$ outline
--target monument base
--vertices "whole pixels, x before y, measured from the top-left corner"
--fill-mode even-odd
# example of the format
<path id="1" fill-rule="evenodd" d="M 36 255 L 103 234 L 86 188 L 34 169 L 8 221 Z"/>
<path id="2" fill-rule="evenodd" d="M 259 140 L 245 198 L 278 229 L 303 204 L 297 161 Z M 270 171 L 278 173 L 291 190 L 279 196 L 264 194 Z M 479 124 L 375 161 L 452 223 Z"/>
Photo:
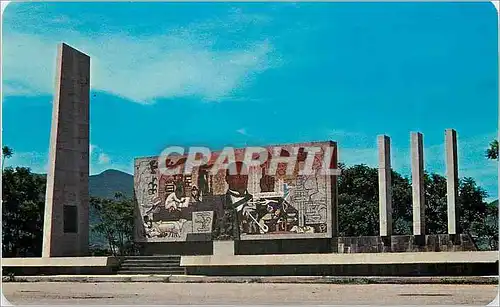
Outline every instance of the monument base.
<path id="1" fill-rule="evenodd" d="M 264 266 L 248 266 L 244 265 L 227 267 L 228 266 L 209 266 L 187 267 L 185 272 L 189 275 L 208 276 L 335 276 L 356 277 L 363 276 L 406 277 L 431 276 L 498 276 L 498 263 L 461 263 L 451 266 L 445 263 L 435 264 L 400 264 L 378 265 L 363 264 L 357 265 L 320 265 L 300 266 L 294 265 Z"/>
<path id="2" fill-rule="evenodd" d="M 73 274 L 97 275 L 104 274 L 114 274 L 119 265 L 119 259 L 112 257 L 43 257 L 41 258 L 2 258 L 2 265 L 3 275 L 13 274 L 14 275 L 50 275 Z"/>
<path id="3" fill-rule="evenodd" d="M 261 255 L 235 255 L 181 256 L 181 266 L 185 267 L 188 275 L 245 276 L 394 276 L 486 276 L 498 274 L 498 252 L 493 251 L 485 252 L 417 252 L 387 253 L 327 254 Z"/>

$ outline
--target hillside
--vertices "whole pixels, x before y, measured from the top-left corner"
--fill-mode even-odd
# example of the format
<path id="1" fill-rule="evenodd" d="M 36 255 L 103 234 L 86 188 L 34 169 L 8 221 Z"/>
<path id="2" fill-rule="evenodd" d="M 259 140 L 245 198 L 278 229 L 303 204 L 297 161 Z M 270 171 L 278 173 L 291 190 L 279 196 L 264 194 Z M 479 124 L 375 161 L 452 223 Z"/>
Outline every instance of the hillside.
<path id="1" fill-rule="evenodd" d="M 133 176 L 127 173 L 122 172 L 117 170 L 112 170 L 110 169 L 96 175 L 89 176 L 89 192 L 90 196 L 104 198 L 113 198 L 116 192 L 120 192 L 126 197 L 133 197 Z"/>
<path id="2" fill-rule="evenodd" d="M 89 195 L 92 197 L 109 198 L 113 198 L 116 192 L 120 192 L 126 197 L 133 197 L 133 175 L 123 172 L 116 170 L 109 169 L 99 174 L 89 176 Z M 45 179 L 47 174 L 35 174 Z"/>

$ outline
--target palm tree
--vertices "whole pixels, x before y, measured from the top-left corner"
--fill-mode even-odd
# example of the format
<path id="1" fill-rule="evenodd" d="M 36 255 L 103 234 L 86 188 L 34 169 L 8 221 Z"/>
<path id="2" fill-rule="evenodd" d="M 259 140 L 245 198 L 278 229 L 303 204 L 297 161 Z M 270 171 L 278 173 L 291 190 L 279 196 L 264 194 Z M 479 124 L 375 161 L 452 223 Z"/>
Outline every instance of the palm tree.
<path id="1" fill-rule="evenodd" d="M 2 172 L 5 163 L 5 159 L 8 158 L 12 157 L 13 153 L 13 151 L 10 147 L 6 146 L 3 146 L 2 151 Z"/>
<path id="2" fill-rule="evenodd" d="M 486 153 L 486 157 L 489 159 L 494 160 L 498 160 L 499 149 L 498 144 L 499 146 L 498 140 L 495 140 L 490 143 L 490 147 L 487 149 Z"/>

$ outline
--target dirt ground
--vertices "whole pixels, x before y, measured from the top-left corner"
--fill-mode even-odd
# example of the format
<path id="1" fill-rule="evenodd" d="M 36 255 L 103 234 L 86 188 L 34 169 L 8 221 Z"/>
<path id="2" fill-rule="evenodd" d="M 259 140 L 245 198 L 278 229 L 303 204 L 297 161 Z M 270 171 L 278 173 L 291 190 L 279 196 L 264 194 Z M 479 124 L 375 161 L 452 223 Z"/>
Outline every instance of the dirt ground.
<path id="1" fill-rule="evenodd" d="M 350 304 L 363 305 L 367 304 L 416 305 L 438 305 L 447 304 L 486 305 L 494 299 L 498 291 L 498 286 L 492 285 L 432 285 L 428 284 L 414 285 L 346 285 L 324 284 L 268 284 L 178 283 L 47 283 L 40 282 L 36 283 L 2 283 L 2 291 L 6 298 L 13 304 L 108 304 L 123 305 L 134 304 L 149 305 L 210 304 L 214 305 L 229 304 L 251 304 L 255 305 L 272 304 L 288 305 L 292 304 L 315 305 L 341 305 Z"/>

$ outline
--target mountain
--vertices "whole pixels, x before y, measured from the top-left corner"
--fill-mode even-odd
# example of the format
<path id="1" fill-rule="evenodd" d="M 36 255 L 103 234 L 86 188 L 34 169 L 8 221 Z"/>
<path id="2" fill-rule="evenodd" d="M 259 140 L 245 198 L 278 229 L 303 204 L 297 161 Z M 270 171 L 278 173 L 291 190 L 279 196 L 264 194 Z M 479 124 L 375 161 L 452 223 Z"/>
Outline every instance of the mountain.
<path id="1" fill-rule="evenodd" d="M 89 176 L 89 192 L 90 196 L 104 198 L 113 198 L 116 192 L 121 192 L 124 196 L 129 198 L 133 197 L 133 176 L 127 173 L 116 170 L 110 169 L 96 175 Z"/>
<path id="2" fill-rule="evenodd" d="M 117 170 L 110 169 L 106 170 L 99 174 L 89 176 L 89 194 L 91 197 L 110 198 L 114 198 L 115 193 L 120 192 L 126 197 L 131 198 L 133 197 L 133 175 Z M 39 176 L 46 179 L 46 174 L 35 174 L 33 175 Z"/>

